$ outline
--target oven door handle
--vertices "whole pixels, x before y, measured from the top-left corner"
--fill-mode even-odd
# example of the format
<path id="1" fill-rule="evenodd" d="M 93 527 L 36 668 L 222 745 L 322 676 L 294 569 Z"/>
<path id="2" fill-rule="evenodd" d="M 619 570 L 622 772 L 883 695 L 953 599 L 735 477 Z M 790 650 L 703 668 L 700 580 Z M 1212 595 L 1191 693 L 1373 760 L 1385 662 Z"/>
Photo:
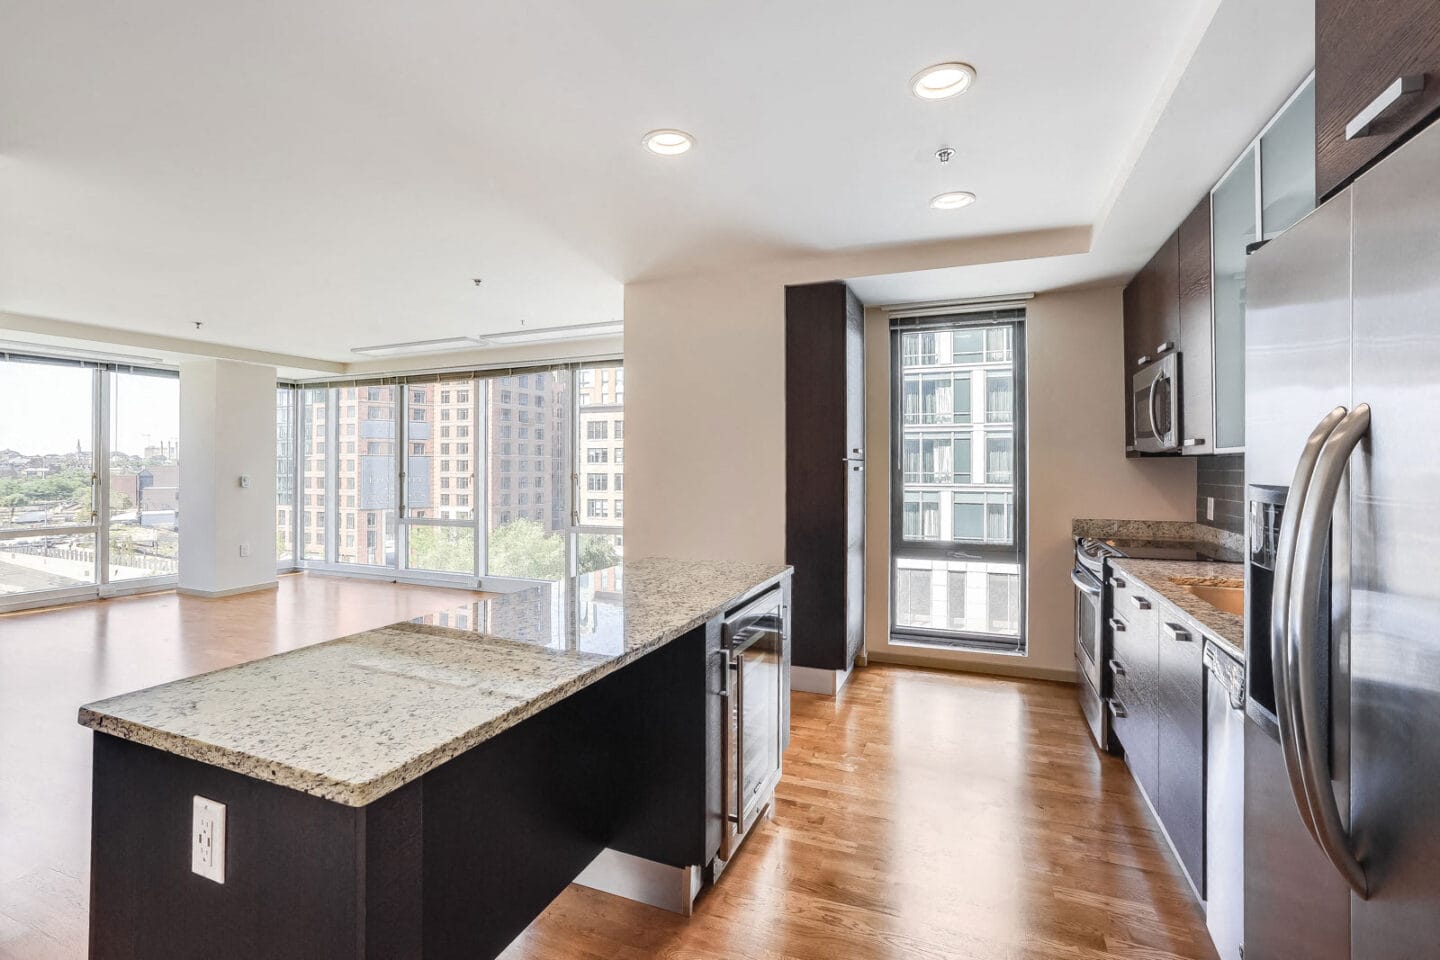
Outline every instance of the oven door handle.
<path id="1" fill-rule="evenodd" d="M 1101 587 L 1090 582 L 1087 578 L 1083 576 L 1078 567 L 1072 570 L 1071 580 L 1075 587 L 1091 597 L 1098 597 L 1101 593 Z"/>

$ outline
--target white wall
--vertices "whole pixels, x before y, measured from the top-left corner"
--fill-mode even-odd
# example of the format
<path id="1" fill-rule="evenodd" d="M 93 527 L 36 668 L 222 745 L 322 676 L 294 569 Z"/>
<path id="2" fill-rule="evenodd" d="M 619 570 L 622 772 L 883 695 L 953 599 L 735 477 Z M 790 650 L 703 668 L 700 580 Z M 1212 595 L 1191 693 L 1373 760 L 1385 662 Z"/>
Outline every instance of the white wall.
<path id="1" fill-rule="evenodd" d="M 871 658 L 1067 679 L 1073 676 L 1073 615 L 1071 521 L 1077 517 L 1194 520 L 1195 464 L 1193 459 L 1127 460 L 1124 455 L 1123 336 L 1120 287 L 1038 294 L 1027 308 L 1028 520 L 1027 636 L 1030 650 L 1025 658 L 898 646 L 889 644 L 889 470 L 871 470 L 867 488 L 867 649 Z M 888 319 L 881 310 L 867 310 L 867 446 L 874 451 L 890 450 Z"/>
<path id="2" fill-rule="evenodd" d="M 197 360 L 180 365 L 181 524 L 179 586 L 182 592 L 217 595 L 267 587 L 275 583 L 276 491 L 276 368 L 224 360 Z M 249 487 L 239 486 L 240 475 L 249 475 Z M 248 546 L 249 557 L 240 557 L 241 545 Z"/>

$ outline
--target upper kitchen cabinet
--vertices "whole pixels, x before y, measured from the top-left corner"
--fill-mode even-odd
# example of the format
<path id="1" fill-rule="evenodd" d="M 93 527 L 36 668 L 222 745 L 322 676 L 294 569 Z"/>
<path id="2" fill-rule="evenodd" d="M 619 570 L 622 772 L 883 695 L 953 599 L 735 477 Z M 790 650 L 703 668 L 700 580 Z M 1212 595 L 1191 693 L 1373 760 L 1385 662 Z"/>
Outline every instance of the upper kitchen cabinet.
<path id="1" fill-rule="evenodd" d="M 1327 197 L 1416 130 L 1440 108 L 1440 3 L 1428 0 L 1316 0 L 1316 127 L 1315 148 L 1316 184 L 1320 197 Z"/>
<path id="2" fill-rule="evenodd" d="M 1180 315 L 1179 298 L 1180 276 L 1177 239 L 1173 234 L 1136 275 L 1125 289 L 1123 300 L 1124 332 L 1124 374 L 1127 452 L 1134 437 L 1134 406 L 1131 399 L 1132 379 L 1137 372 L 1157 357 L 1176 349 L 1180 336 Z"/>
<path id="3" fill-rule="evenodd" d="M 1213 452 L 1215 441 L 1212 298 L 1211 293 L 1211 205 L 1207 195 L 1181 224 L 1177 233 L 1179 284 L 1179 327 L 1181 395 L 1181 421 L 1182 453 L 1190 456 Z"/>
<path id="4" fill-rule="evenodd" d="M 1212 275 L 1214 444 L 1210 452 L 1238 452 L 1244 448 L 1246 259 L 1256 243 L 1277 236 L 1315 208 L 1313 157 L 1310 150 L 1315 128 L 1315 97 L 1313 81 L 1306 80 L 1252 142 L 1211 192 L 1211 267 Z"/>

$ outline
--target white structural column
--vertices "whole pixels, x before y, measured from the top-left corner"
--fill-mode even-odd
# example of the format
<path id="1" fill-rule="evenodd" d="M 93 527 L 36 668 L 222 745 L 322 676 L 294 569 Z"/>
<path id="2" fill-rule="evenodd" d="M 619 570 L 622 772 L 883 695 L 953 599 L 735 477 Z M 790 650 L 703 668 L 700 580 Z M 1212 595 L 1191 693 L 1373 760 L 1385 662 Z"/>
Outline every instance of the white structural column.
<path id="1" fill-rule="evenodd" d="M 204 596 L 221 596 L 274 587 L 276 583 L 276 369 L 271 367 L 224 360 L 199 360 L 182 364 L 180 370 L 180 592 Z"/>

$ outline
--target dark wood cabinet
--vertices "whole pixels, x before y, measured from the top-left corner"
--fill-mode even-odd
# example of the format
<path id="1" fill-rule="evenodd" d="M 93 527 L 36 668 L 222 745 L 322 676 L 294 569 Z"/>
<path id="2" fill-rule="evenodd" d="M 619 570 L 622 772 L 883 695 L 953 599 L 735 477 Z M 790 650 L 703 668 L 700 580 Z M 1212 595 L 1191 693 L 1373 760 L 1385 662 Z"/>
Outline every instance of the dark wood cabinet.
<path id="1" fill-rule="evenodd" d="M 864 308 L 843 282 L 830 282 L 786 287 L 786 558 L 795 569 L 793 584 L 793 663 L 798 666 L 835 670 L 847 670 L 863 648 L 864 594 L 864 491 L 865 487 L 864 408 Z"/>
<path id="2" fill-rule="evenodd" d="M 1176 348 L 1180 335 L 1180 307 L 1179 300 L 1180 280 L 1177 236 L 1172 234 L 1124 290 L 1124 335 L 1125 367 L 1123 376 L 1126 416 L 1126 444 L 1128 448 L 1133 437 L 1133 404 L 1131 400 L 1132 378 L 1139 369 L 1157 357 Z"/>
<path id="3" fill-rule="evenodd" d="M 1144 792 L 1198 894 L 1204 898 L 1205 818 L 1205 738 L 1203 636 L 1178 621 L 1168 606 L 1128 574 L 1120 573 L 1109 577 L 1113 630 L 1112 689 L 1113 730 L 1134 779 Z"/>
<path id="4" fill-rule="evenodd" d="M 1203 662 L 1204 637 L 1162 614 L 1158 619 L 1158 695 L 1157 699 L 1158 789 L 1152 800 L 1173 846 L 1202 899 L 1205 895 L 1204 878 L 1205 850 L 1205 763 L 1204 720 L 1205 670 Z"/>
<path id="5" fill-rule="evenodd" d="M 1316 0 L 1316 191 L 1323 201 L 1433 117 L 1440 108 L 1440 5 L 1433 0 Z M 1364 134 L 1347 138 L 1347 128 L 1396 83 L 1412 77 L 1418 89 L 1398 95 L 1375 119 Z"/>
<path id="6" fill-rule="evenodd" d="M 1211 228 L 1210 199 L 1208 194 L 1185 219 L 1177 232 L 1178 266 L 1178 311 L 1180 360 L 1182 452 L 1187 455 L 1207 454 L 1214 451 L 1214 350 L 1211 288 Z"/>

